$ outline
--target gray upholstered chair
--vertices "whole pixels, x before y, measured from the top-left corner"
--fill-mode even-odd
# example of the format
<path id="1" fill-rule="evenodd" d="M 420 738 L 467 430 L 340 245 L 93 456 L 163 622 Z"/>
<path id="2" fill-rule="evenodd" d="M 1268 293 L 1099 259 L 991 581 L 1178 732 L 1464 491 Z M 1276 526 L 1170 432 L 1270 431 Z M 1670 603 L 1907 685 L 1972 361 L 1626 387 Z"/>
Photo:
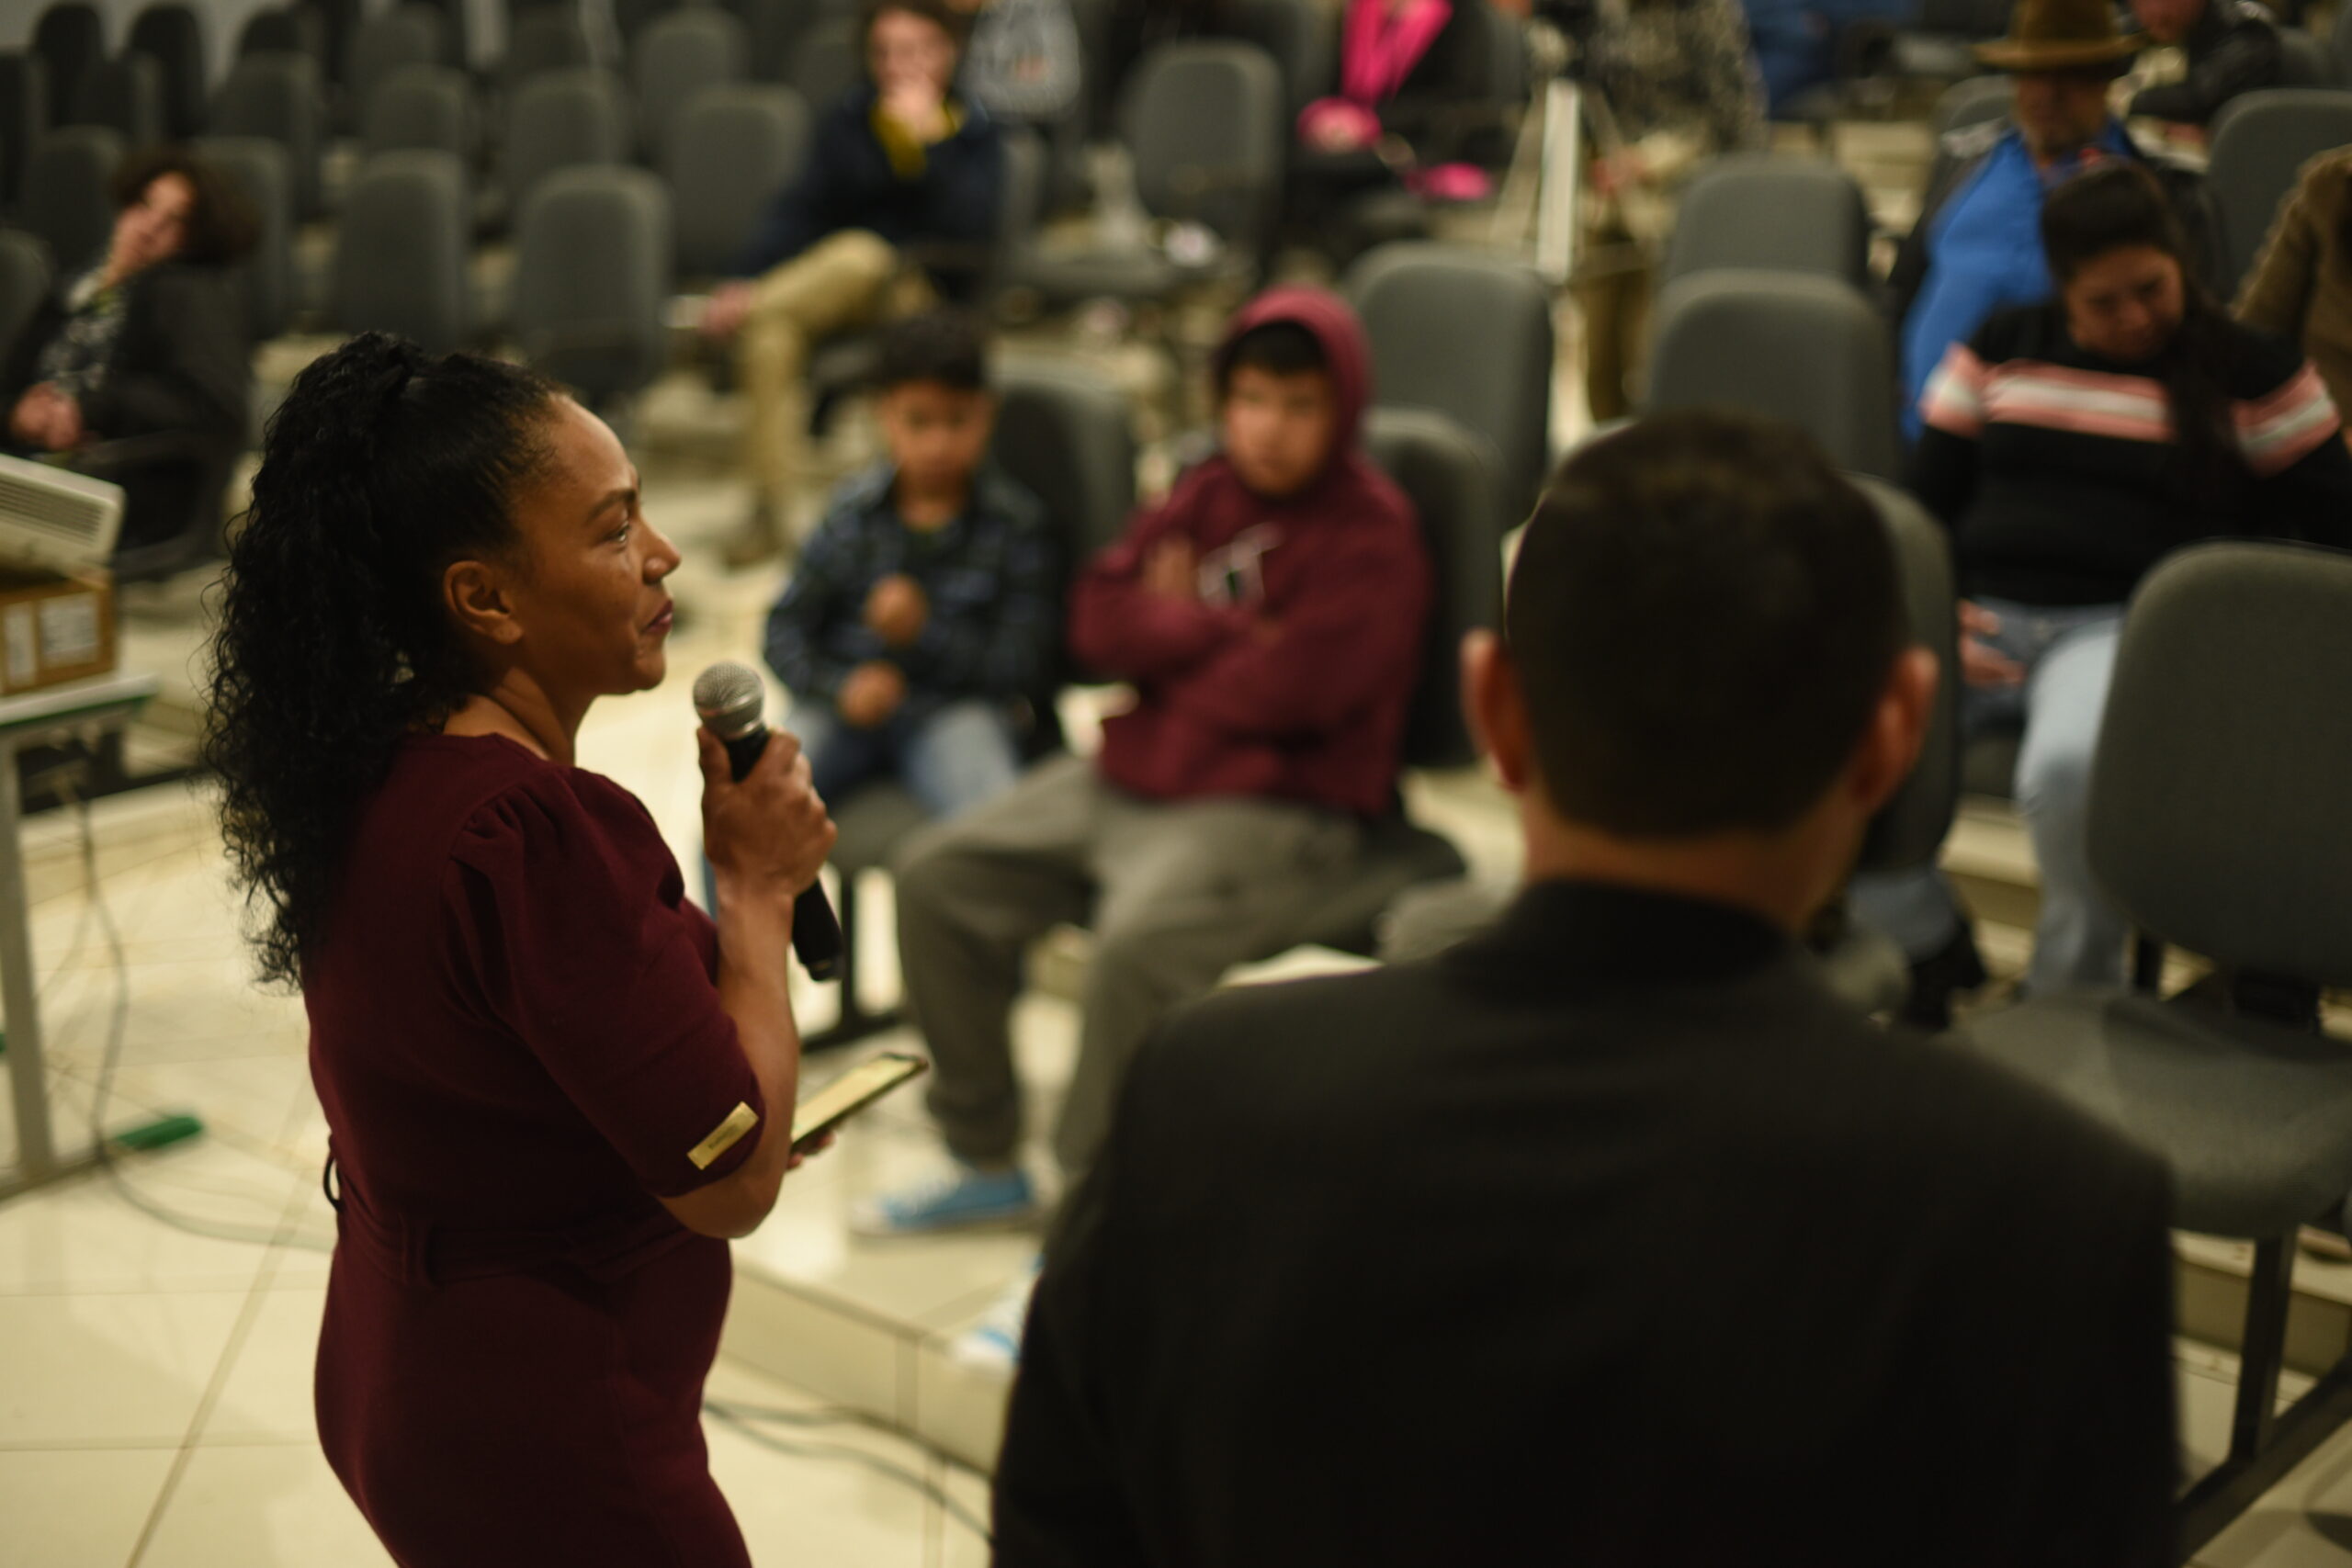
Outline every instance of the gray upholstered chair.
<path id="1" fill-rule="evenodd" d="M 860 55 L 857 32 L 853 18 L 836 16 L 821 17 L 796 38 L 790 48 L 782 81 L 800 95 L 815 115 L 821 117 L 846 91 L 865 78 L 865 65 Z"/>
<path id="2" fill-rule="evenodd" d="M 2340 88 L 2278 88 L 2245 94 L 2225 104 L 2212 122 L 2206 186 L 2217 218 L 2222 275 L 2218 280 L 2221 294 L 2231 297 L 2251 269 L 2283 200 L 2294 190 L 2301 168 L 2312 156 L 2352 142 L 2352 96 Z"/>
<path id="3" fill-rule="evenodd" d="M 1735 267 L 1820 275 L 1867 289 L 1871 283 L 1868 257 L 1871 223 L 1860 188 L 1846 172 L 1826 159 L 1760 152 L 1734 153 L 1712 161 L 1690 184 L 1679 206 L 1660 278 L 1665 283 L 1710 268 Z"/>
<path id="4" fill-rule="evenodd" d="M 519 207 L 540 179 L 556 170 L 577 165 L 626 163 L 634 140 L 626 89 L 616 75 L 601 69 L 582 67 L 541 72 L 524 83 L 510 99 L 500 168 L 501 180 L 510 206 Z"/>
<path id="5" fill-rule="evenodd" d="M 248 321 L 256 342 L 285 333 L 291 322 L 294 298 L 293 209 L 287 157 L 282 144 L 262 137 L 221 136 L 198 139 L 194 148 L 240 187 L 254 208 L 258 226 L 254 247 L 242 264 L 246 275 Z"/>
<path id="6" fill-rule="evenodd" d="M 741 0 L 734 7 L 745 24 L 748 44 L 748 73 L 753 81 L 780 85 L 786 84 L 796 47 L 821 14 L 819 0 Z"/>
<path id="7" fill-rule="evenodd" d="M 2281 85 L 2288 87 L 2326 87 L 2334 85 L 2335 66 L 2326 47 L 2309 32 L 2300 27 L 2283 26 L 2278 29 L 2281 50 Z"/>
<path id="8" fill-rule="evenodd" d="M 638 103 L 640 153 L 649 164 L 662 167 L 678 116 L 694 94 L 718 84 L 741 80 L 746 73 L 749 47 L 743 25 L 725 10 L 698 7 L 673 12 L 657 19 L 634 39 L 629 51 L 629 71 Z"/>
<path id="9" fill-rule="evenodd" d="M 366 17 L 350 38 L 345 62 L 345 91 L 338 102 L 337 129 L 356 133 L 378 87 L 395 72 L 406 66 L 448 64 L 447 18 L 437 7 L 412 1 Z"/>
<path id="10" fill-rule="evenodd" d="M 1006 373 L 999 378 L 1000 406 L 992 449 L 995 459 L 1045 503 L 1068 572 L 1116 538 L 1135 503 L 1136 449 L 1127 406 L 1116 389 L 1090 370 L 1038 367 Z M 870 1008 L 859 990 L 858 885 L 862 874 L 885 868 L 898 845 L 928 818 L 920 802 L 895 780 L 868 784 L 831 806 L 839 834 L 831 863 L 839 879 L 838 914 L 844 937 L 840 1013 L 836 1023 L 808 1042 L 814 1049 L 848 1043 L 898 1022 L 898 1008 Z M 1058 749 L 1062 737 L 1052 702 L 1070 672 L 1057 667 L 1049 691 L 1038 693 L 1030 704 L 1036 722 L 1027 739 L 1033 756 Z"/>
<path id="11" fill-rule="evenodd" d="M 46 242 L 61 276 L 73 276 L 102 257 L 110 237 L 117 210 L 108 187 L 126 152 L 122 136 L 109 128 L 72 125 L 46 132 L 34 143 L 24 175 L 17 223 Z"/>
<path id="12" fill-rule="evenodd" d="M 26 51 L 0 51 L 0 212 L 12 211 L 19 194 L 23 168 L 32 144 L 51 122 L 45 62 L 40 55 Z"/>
<path id="13" fill-rule="evenodd" d="M 1645 409 L 1650 412 L 1710 405 L 1735 407 L 1789 421 L 1806 430 L 1842 468 L 1887 479 L 1899 474 L 1894 367 L 1884 319 L 1853 286 L 1825 276 L 1721 268 L 1689 275 L 1661 289 Z"/>
<path id="14" fill-rule="evenodd" d="M 2051 994 L 1970 1021 L 1971 1045 L 2163 1156 L 2172 1171 L 2177 1226 L 2256 1243 L 2230 1456 L 2181 1499 L 2177 1551 L 2185 1562 L 2352 1414 L 2352 1357 L 2341 1361 L 2288 1412 L 2275 1415 L 2298 1230 L 2308 1222 L 2342 1228 L 2352 1184 L 2352 1045 L 2320 1030 L 2318 987 L 2352 984 L 2352 842 L 2341 805 L 2352 773 L 2352 555 L 2295 546 L 2235 542 L 2190 547 L 2160 564 L 2142 583 L 2129 608 L 2093 768 L 2086 844 L 2092 873 L 2145 938 L 2133 991 Z M 2224 982 L 2168 1000 L 2156 995 L 2155 942 L 2177 945 L 2219 964 Z"/>
<path id="15" fill-rule="evenodd" d="M 132 23 L 126 39 L 126 51 L 153 58 L 162 74 L 165 127 L 170 139 L 185 141 L 203 130 L 206 113 L 206 62 L 203 24 L 193 6 L 172 0 L 160 0 L 142 8 Z"/>
<path id="16" fill-rule="evenodd" d="M 0 228 L 0 354 L 5 354 L 53 287 L 53 273 L 48 246 L 35 235 L 20 230 Z"/>
<path id="17" fill-rule="evenodd" d="M 360 144 L 363 157 L 391 151 L 420 149 L 449 152 L 469 164 L 477 144 L 471 84 L 464 73 L 445 65 L 418 64 L 400 67 L 380 78 L 363 111 Z"/>
<path id="18" fill-rule="evenodd" d="M 667 345 L 664 309 L 670 290 L 672 231 L 668 195 L 658 177 L 639 168 L 587 165 L 557 172 L 539 182 L 518 211 L 512 313 L 514 334 L 532 364 L 569 386 L 591 407 L 606 407 L 644 389 L 662 369 Z"/>
<path id="19" fill-rule="evenodd" d="M 85 0 L 58 0 L 42 10 L 31 30 L 29 51 L 45 61 L 51 128 L 65 122 L 62 117 L 71 109 L 84 73 L 101 61 L 105 48 L 105 25 L 97 7 Z"/>
<path id="20" fill-rule="evenodd" d="M 762 217 L 781 189 L 797 177 L 808 153 L 811 130 L 808 107 L 792 89 L 767 84 L 742 83 L 716 85 L 694 96 L 675 121 L 664 169 L 674 207 L 676 270 L 683 279 L 731 276 Z"/>
<path id="21" fill-rule="evenodd" d="M 84 72 L 68 109 L 71 124 L 105 126 L 122 134 L 127 148 L 138 151 L 167 141 L 164 81 L 159 62 L 145 54 L 127 51 L 112 59 L 96 62 Z"/>
<path id="22" fill-rule="evenodd" d="M 505 55 L 500 69 L 500 79 L 510 95 L 536 75 L 545 72 L 581 68 L 596 63 L 592 41 L 579 17 L 571 9 L 560 6 L 536 8 L 514 17 L 510 26 Z"/>
<path id="23" fill-rule="evenodd" d="M 277 141 L 286 150 L 296 216 L 303 220 L 318 216 L 324 210 L 323 150 L 326 138 L 323 87 L 316 61 L 295 51 L 262 51 L 239 58 L 214 100 L 210 133 L 220 136 L 260 136 Z"/>
<path id="24" fill-rule="evenodd" d="M 470 226 L 463 169 L 456 158 L 445 152 L 410 150 L 379 154 L 365 166 L 346 194 L 331 268 L 329 314 L 335 328 L 346 332 L 380 330 L 409 337 L 430 354 L 442 354 L 462 345 L 470 328 L 466 255 Z"/>
<path id="25" fill-rule="evenodd" d="M 1548 478 L 1554 343 L 1549 291 L 1531 268 L 1480 249 L 1408 240 L 1381 246 L 1360 259 L 1345 276 L 1343 289 L 1362 318 L 1372 347 L 1376 399 L 1384 408 L 1415 408 L 1441 413 L 1492 446 L 1498 465 L 1490 489 L 1500 531 L 1523 521 Z"/>

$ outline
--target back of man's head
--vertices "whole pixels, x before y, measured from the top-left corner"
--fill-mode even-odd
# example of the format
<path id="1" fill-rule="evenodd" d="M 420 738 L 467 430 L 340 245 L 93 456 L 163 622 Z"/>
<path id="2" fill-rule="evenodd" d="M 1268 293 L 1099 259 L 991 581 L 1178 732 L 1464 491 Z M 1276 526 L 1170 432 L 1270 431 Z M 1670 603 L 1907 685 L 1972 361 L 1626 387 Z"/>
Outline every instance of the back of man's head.
<path id="1" fill-rule="evenodd" d="M 1838 778 L 1871 723 L 1907 635 L 1892 545 L 1870 502 L 1794 427 L 1724 411 L 1662 414 L 1587 447 L 1562 468 L 1527 527 L 1510 584 L 1506 634 L 1522 690 L 1544 798 L 1559 818 L 1623 839 L 1692 839 L 1733 831 L 1772 833 L 1801 819 Z"/>

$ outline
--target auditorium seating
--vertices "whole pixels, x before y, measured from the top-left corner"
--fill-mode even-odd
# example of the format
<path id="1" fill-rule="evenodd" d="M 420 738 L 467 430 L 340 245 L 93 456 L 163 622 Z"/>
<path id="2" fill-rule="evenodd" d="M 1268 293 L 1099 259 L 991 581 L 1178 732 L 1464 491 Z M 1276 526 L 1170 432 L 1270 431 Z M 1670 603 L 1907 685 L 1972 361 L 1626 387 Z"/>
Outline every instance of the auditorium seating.
<path id="1" fill-rule="evenodd" d="M 516 260 L 511 311 L 514 338 L 532 364 L 572 389 L 586 406 L 607 411 L 650 384 L 663 367 L 667 341 L 663 310 L 670 293 L 672 227 L 668 198 L 661 181 L 648 171 L 626 166 L 583 166 L 557 171 L 540 181 L 520 205 L 515 220 Z"/>
<path id="2" fill-rule="evenodd" d="M 51 128 L 64 123 L 78 93 L 83 74 L 105 57 L 105 32 L 103 21 L 96 6 L 84 0 L 59 0 L 42 11 L 31 33 L 30 51 L 43 60 L 49 90 L 48 102 Z"/>
<path id="3" fill-rule="evenodd" d="M 850 17 L 830 17 L 820 19 L 804 32 L 791 49 L 784 81 L 820 115 L 865 76 L 865 63 L 860 55 L 855 27 Z"/>
<path id="4" fill-rule="evenodd" d="M 1660 276 L 1661 285 L 1712 267 L 1737 267 L 1811 274 L 1837 278 L 1866 292 L 1873 287 L 1868 261 L 1871 224 L 1860 189 L 1849 175 L 1825 159 L 1767 153 L 1736 153 L 1713 160 L 1690 180 L 1683 195 Z"/>
<path id="5" fill-rule="evenodd" d="M 453 155 L 428 150 L 387 152 L 369 161 L 351 185 L 340 218 L 331 270 L 328 312 L 331 326 L 345 333 L 379 329 L 409 337 L 429 353 L 442 354 L 465 344 L 470 323 L 466 259 L 470 225 L 463 168 Z"/>
<path id="6" fill-rule="evenodd" d="M 1218 34 L 1259 46 L 1276 62 L 1283 83 L 1285 114 L 1292 123 L 1307 105 L 1336 91 L 1339 64 L 1339 24 L 1336 12 L 1314 0 L 1227 0 L 1218 17 Z"/>
<path id="7" fill-rule="evenodd" d="M 346 53 L 345 89 L 338 100 L 337 129 L 346 133 L 357 133 L 367 107 L 379 85 L 402 67 L 447 63 L 446 17 L 436 7 L 411 1 L 365 18 L 351 38 Z"/>
<path id="8" fill-rule="evenodd" d="M 2007 75 L 1986 75 L 1961 81 L 1945 90 L 1937 100 L 1929 123 L 1936 145 L 1921 191 L 1929 201 L 1958 172 L 1963 163 L 1944 146 L 1945 138 L 1952 133 L 1991 121 L 2007 119 L 2014 105 L 2014 86 Z"/>
<path id="9" fill-rule="evenodd" d="M 470 71 L 474 64 L 471 28 L 469 14 L 470 0 L 411 0 L 438 13 L 442 19 L 439 63 L 463 71 Z"/>
<path id="10" fill-rule="evenodd" d="M 540 73 L 591 66 L 595 62 L 591 39 L 576 16 L 560 7 L 544 7 L 521 13 L 511 25 L 500 78 L 510 96 Z"/>
<path id="11" fill-rule="evenodd" d="M 0 212 L 13 210 L 19 197 L 23 168 L 33 142 L 50 124 L 46 64 L 42 56 L 26 51 L 0 52 Z"/>
<path id="12" fill-rule="evenodd" d="M 2310 33 L 2298 27 L 2285 26 L 2278 29 L 2282 51 L 2280 85 L 2287 87 L 2319 87 L 2332 85 L 2335 77 L 2334 63 L 2326 49 Z"/>
<path id="13" fill-rule="evenodd" d="M 1060 367 L 1009 369 L 997 378 L 1000 404 L 991 450 L 995 461 L 1044 502 L 1051 528 L 1069 570 L 1117 537 L 1136 502 L 1136 451 L 1127 406 L 1116 389 L 1092 372 Z M 838 877 L 838 914 L 844 939 L 838 1021 L 808 1041 L 816 1048 L 847 1043 L 897 1022 L 898 1010 L 870 1008 L 861 988 L 859 881 L 865 874 L 884 869 L 899 843 L 928 818 L 918 800 L 891 779 L 865 785 L 831 807 L 839 834 L 830 863 Z M 1071 672 L 1057 669 L 1049 685 L 1029 704 L 1038 723 L 1030 739 L 1034 755 L 1051 750 L 1061 743 L 1054 698 Z"/>
<path id="14" fill-rule="evenodd" d="M 2279 88 L 2246 94 L 2225 104 L 2212 123 L 2207 186 L 2218 220 L 2222 269 L 2218 291 L 2224 299 L 2233 296 L 2257 255 L 2281 201 L 2293 191 L 2301 166 L 2312 156 L 2352 142 L 2352 93 L 2324 88 Z"/>
<path id="15" fill-rule="evenodd" d="M 147 6 L 134 19 L 126 39 L 126 51 L 153 59 L 162 76 L 164 125 L 170 140 L 184 141 L 199 133 L 204 126 L 206 104 L 206 62 L 204 25 L 195 10 L 187 4 L 161 3 Z"/>
<path id="16" fill-rule="evenodd" d="M 739 9 L 746 32 L 748 75 L 754 81 L 777 85 L 786 84 L 795 51 L 801 38 L 820 20 L 820 0 L 747 0 Z"/>
<path id="17" fill-rule="evenodd" d="M 302 220 L 319 216 L 324 209 L 323 156 L 325 135 L 322 85 L 316 61 L 297 52 L 278 51 L 246 55 L 236 62 L 214 102 L 210 130 L 218 135 L 266 137 L 278 142 L 286 151 L 296 213 Z"/>
<path id="18" fill-rule="evenodd" d="M 121 134 L 108 128 L 73 125 L 45 132 L 34 144 L 25 171 L 17 217 L 19 225 L 44 241 L 61 276 L 73 277 L 104 257 L 117 211 L 108 186 L 127 151 Z"/>
<path id="19" fill-rule="evenodd" d="M 632 43 L 629 53 L 630 76 L 637 100 L 640 152 L 649 165 L 662 166 L 675 118 L 695 93 L 712 85 L 741 80 L 745 73 L 748 47 L 742 25 L 734 17 L 717 9 L 698 8 L 676 11 L 653 22 Z"/>
<path id="20" fill-rule="evenodd" d="M 2342 1227 L 2352 1186 L 2352 1053 L 2320 1031 L 2318 987 L 2352 984 L 2352 908 L 2344 896 L 2352 853 L 2338 800 L 2352 762 L 2352 708 L 2334 697 L 2352 682 L 2352 557 L 2285 544 L 2224 543 L 2191 547 L 2157 567 L 2140 588 L 2127 617 L 2093 768 L 2086 852 L 2098 882 L 2146 937 L 2211 959 L 2220 977 L 2188 996 L 2160 998 L 2155 950 L 2143 951 L 2132 990 L 2041 996 L 1969 1024 L 1971 1045 L 2157 1154 L 2170 1166 L 2178 1228 L 2255 1242 L 2234 1427 L 2228 1458 L 2181 1500 L 2177 1551 L 2186 1562 L 2352 1413 L 2352 1359 L 2342 1360 L 2286 1413 L 2276 1411 L 2298 1232 L 2306 1223 Z"/>
<path id="21" fill-rule="evenodd" d="M 0 354 L 5 354 L 51 288 L 54 278 L 48 245 L 36 235 L 23 230 L 0 228 Z"/>
<path id="22" fill-rule="evenodd" d="M 1401 242 L 1379 248 L 1363 258 L 1347 275 L 1342 288 L 1364 322 L 1372 349 L 1376 395 L 1383 406 L 1435 411 L 1492 446 L 1497 466 L 1491 493 L 1498 511 L 1496 536 L 1523 520 L 1548 477 L 1555 348 L 1549 293 L 1532 269 L 1484 251 L 1425 242 Z"/>
<path id="23" fill-rule="evenodd" d="M 790 88 L 749 83 L 717 85 L 695 94 L 675 122 L 664 169 L 673 207 L 676 270 L 683 280 L 730 276 L 761 219 L 779 190 L 797 176 L 808 152 L 811 130 L 809 108 Z"/>
<path id="24" fill-rule="evenodd" d="M 218 165 L 254 204 L 259 220 L 255 246 L 243 264 L 248 283 L 247 310 L 253 337 L 264 341 L 286 333 L 292 321 L 294 295 L 293 232 L 295 224 L 288 163 L 283 145 L 266 137 L 220 136 L 198 139 L 194 150 Z"/>
<path id="25" fill-rule="evenodd" d="M 1892 479 L 1900 474 L 1894 363 L 1883 317 L 1855 288 L 1831 277 L 1720 267 L 1685 276 L 1660 291 L 1645 412 L 1713 405 L 1731 406 L 1790 421 L 1811 434 L 1839 466 L 1856 473 Z"/>
<path id="26" fill-rule="evenodd" d="M 96 62 L 83 73 L 66 119 L 69 124 L 103 126 L 117 130 L 130 149 L 148 148 L 167 140 L 163 74 L 156 62 L 146 55 L 127 52 L 113 59 Z"/>
<path id="27" fill-rule="evenodd" d="M 501 176 L 509 203 L 518 206 L 541 178 L 559 169 L 576 165 L 616 163 L 628 160 L 635 139 L 625 88 L 613 73 L 594 67 L 543 72 L 524 84 L 510 100 L 502 152 Z"/>
<path id="28" fill-rule="evenodd" d="M 360 141 L 363 156 L 404 149 L 445 151 L 470 165 L 476 145 L 471 85 L 465 73 L 445 65 L 418 64 L 401 67 L 381 78 L 364 111 Z"/>

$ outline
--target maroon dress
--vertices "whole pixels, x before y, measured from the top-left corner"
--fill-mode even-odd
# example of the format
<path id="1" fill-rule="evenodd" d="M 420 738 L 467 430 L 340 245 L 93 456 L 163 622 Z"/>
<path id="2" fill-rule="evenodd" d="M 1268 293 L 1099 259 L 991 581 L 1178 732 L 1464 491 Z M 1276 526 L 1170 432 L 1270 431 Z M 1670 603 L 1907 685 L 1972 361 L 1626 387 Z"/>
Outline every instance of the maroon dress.
<path id="1" fill-rule="evenodd" d="M 723 1568 L 750 1562 L 731 1513 L 709 1475 L 698 1410 L 730 1286 L 728 1246 L 687 1232 L 657 1201 L 724 1177 L 751 1155 L 766 1107 L 715 987 L 716 930 L 684 897 L 679 871 L 641 804 L 606 778 L 539 759 L 504 739 L 426 736 L 404 743 L 385 784 L 364 809 L 329 917 L 304 973 L 312 1074 L 331 1131 L 330 1178 L 339 1191 L 338 1235 L 317 1363 L 316 1403 L 324 1455 L 402 1568 L 546 1563 Z"/>

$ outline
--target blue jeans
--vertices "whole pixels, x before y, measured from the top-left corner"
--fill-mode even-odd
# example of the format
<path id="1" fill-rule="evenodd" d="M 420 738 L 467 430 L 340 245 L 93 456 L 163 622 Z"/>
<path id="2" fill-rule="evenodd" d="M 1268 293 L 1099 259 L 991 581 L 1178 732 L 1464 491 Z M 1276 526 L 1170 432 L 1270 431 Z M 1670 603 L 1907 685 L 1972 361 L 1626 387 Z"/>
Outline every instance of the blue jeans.
<path id="1" fill-rule="evenodd" d="M 796 701 L 785 722 L 809 759 L 815 789 L 831 806 L 843 801 L 859 785 L 894 773 L 934 818 L 951 817 L 1011 787 L 1020 775 L 1021 763 L 1012 725 L 1000 705 L 972 698 L 949 704 L 913 720 L 902 713 L 870 729 L 847 726 L 830 706 Z"/>
<path id="2" fill-rule="evenodd" d="M 2039 995 L 2073 987 L 2120 986 L 2125 974 L 2130 925 L 2098 889 L 2088 867 L 2086 829 L 2091 762 L 2111 678 L 2123 612 L 2121 606 L 2046 607 L 1980 599 L 2001 624 L 1985 644 L 2024 667 L 2028 675 L 2020 687 L 1962 687 L 1960 716 L 1962 741 L 1994 728 L 2023 722 L 2024 734 L 2013 787 L 2038 862 L 2042 898 L 2027 987 Z M 1963 917 L 1941 873 L 1931 867 L 1899 874 L 1857 876 L 1849 892 L 1854 913 L 1894 938 L 1915 960 L 1933 953 L 1956 936 Z"/>

